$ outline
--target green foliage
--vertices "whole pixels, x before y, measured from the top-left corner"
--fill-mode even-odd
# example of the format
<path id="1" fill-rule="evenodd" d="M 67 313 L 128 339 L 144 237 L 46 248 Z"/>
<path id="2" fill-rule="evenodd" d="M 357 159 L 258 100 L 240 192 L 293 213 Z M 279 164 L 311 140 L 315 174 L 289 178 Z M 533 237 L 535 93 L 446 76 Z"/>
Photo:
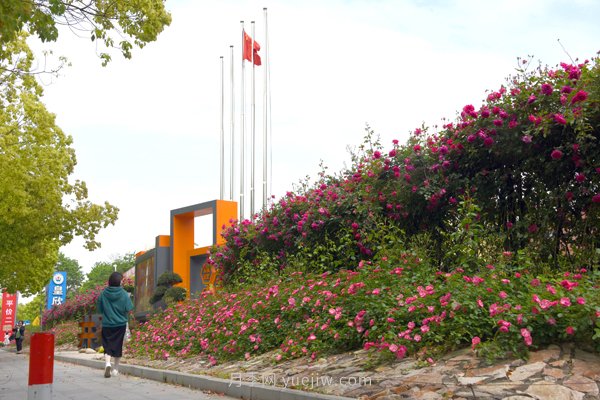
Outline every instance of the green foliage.
<path id="1" fill-rule="evenodd" d="M 123 289 L 127 292 L 131 294 L 133 299 L 133 297 L 135 293 L 135 283 L 134 279 L 130 279 L 132 280 L 124 280 L 122 283 Z"/>
<path id="2" fill-rule="evenodd" d="M 98 286 L 105 286 L 111 273 L 115 271 L 115 266 L 117 272 L 124 273 L 135 266 L 135 254 L 132 252 L 115 258 L 110 261 L 104 261 L 95 263 L 95 264 L 87 275 L 86 280 L 81 287 L 79 293 L 84 293 Z"/>
<path id="3" fill-rule="evenodd" d="M 76 163 L 74 151 L 71 147 L 72 139 L 55 125 L 55 117 L 45 109 L 40 100 L 41 88 L 31 76 L 1 76 L 0 81 L 0 198 L 0 252 L 3 256 L 0 260 L 0 285 L 12 292 L 17 290 L 26 295 L 38 292 L 49 280 L 57 262 L 59 247 L 70 242 L 75 234 L 86 239 L 86 248 L 93 249 L 100 245 L 95 239 L 99 230 L 116 221 L 118 209 L 107 203 L 103 206 L 91 203 L 87 198 L 87 188 L 84 182 L 78 181 L 71 183 L 67 180 Z M 32 57 L 22 37 L 13 50 L 20 53 L 13 61 L 22 68 L 30 68 Z"/>
<path id="4" fill-rule="evenodd" d="M 596 351 L 600 352 L 600 318 L 599 318 L 595 321 L 594 334 L 592 338 L 595 341 L 596 345 Z"/>
<path id="5" fill-rule="evenodd" d="M 174 304 L 174 303 L 182 301 L 186 299 L 186 289 L 182 287 L 180 287 L 175 286 L 167 289 L 164 293 L 163 300 L 164 300 L 166 304 Z"/>
<path id="6" fill-rule="evenodd" d="M 88 32 L 92 41 L 100 41 L 108 49 L 114 48 L 120 50 L 125 58 L 131 58 L 131 51 L 134 45 L 140 48 L 150 42 L 155 41 L 164 28 L 170 24 L 172 16 L 164 9 L 164 0 L 143 0 L 134 2 L 121 0 L 108 2 L 97 0 L 54 1 L 48 0 L 33 2 L 21 0 L 0 0 L 0 46 L 4 47 L 17 39 L 22 31 L 38 36 L 43 42 L 55 42 L 59 36 L 59 26 L 66 25 L 79 33 Z M 110 61 L 110 54 L 103 52 L 99 54 L 104 64 Z M 0 57 L 0 62 L 5 60 Z"/>
<path id="7" fill-rule="evenodd" d="M 183 282 L 182 278 L 177 274 L 172 272 L 166 271 L 159 277 L 157 282 L 157 286 L 162 286 L 169 287 L 179 283 Z"/>
<path id="8" fill-rule="evenodd" d="M 84 279 L 84 275 L 78 261 L 65 256 L 62 252 L 59 252 L 59 258 L 54 270 L 58 272 L 59 271 L 63 271 L 67 273 L 67 297 L 72 297 L 78 290 L 81 286 Z"/>
<path id="9" fill-rule="evenodd" d="M 372 130 L 367 125 L 365 140 L 351 155 L 353 165 L 336 175 L 327 175 L 324 169 L 313 186 L 306 180 L 253 220 L 240 221 L 225 231 L 226 244 L 211 253 L 211 262 L 222 271 L 226 283 L 249 281 L 256 271 L 279 273 L 286 269 L 298 271 L 334 271 L 376 258 L 385 246 L 381 241 L 387 231 L 401 232 L 405 248 L 410 248 L 415 236 L 430 242 L 419 249 L 427 254 L 427 263 L 449 271 L 458 267 L 473 271 L 502 257 L 510 257 L 514 268 L 522 257 L 540 271 L 568 269 L 574 271 L 581 266 L 598 266 L 600 260 L 600 62 L 595 59 L 578 64 L 562 64 L 556 68 L 521 69 L 496 91 L 492 91 L 479 109 L 469 104 L 463 107 L 455 121 L 446 123 L 437 131 L 423 126 L 414 130 L 405 145 L 396 141 L 385 151 Z"/>
<path id="10" fill-rule="evenodd" d="M 163 286 L 157 286 L 153 294 L 149 300 L 150 304 L 154 304 L 162 300 L 168 288 L 169 287 Z"/>
<path id="11" fill-rule="evenodd" d="M 118 209 L 110 204 L 98 205 L 87 200 L 87 187 L 83 181 L 69 182 L 68 178 L 72 174 L 76 161 L 71 139 L 55 123 L 55 116 L 47 111 L 41 101 L 42 90 L 33 76 L 13 71 L 29 71 L 33 62 L 33 56 L 25 41 L 26 34 L 0 46 L 0 200 L 0 252 L 4 255 L 0 260 L 0 285 L 12 292 L 17 290 L 26 295 L 38 292 L 49 280 L 57 262 L 59 247 L 70 242 L 76 234 L 84 238 L 88 249 L 98 248 L 99 244 L 95 239 L 97 232 L 116 221 Z M 12 67 L 4 68 L 8 63 Z"/>
<path id="12" fill-rule="evenodd" d="M 36 317 L 40 317 L 42 309 L 45 309 L 46 301 L 44 293 L 40 293 L 35 296 L 32 300 L 25 304 L 19 304 L 17 312 L 19 320 L 28 320 L 33 321 Z"/>
<path id="13" fill-rule="evenodd" d="M 187 293 L 185 288 L 173 286 L 184 281 L 182 279 L 178 274 L 169 271 L 165 271 L 158 279 L 155 291 L 149 300 L 150 304 L 154 304 L 158 303 L 162 300 L 167 304 L 184 300 L 186 297 Z"/>
<path id="14" fill-rule="evenodd" d="M 55 346 L 70 345 L 76 346 L 79 342 L 78 335 L 81 331 L 80 327 L 78 325 L 78 321 L 66 321 L 68 322 L 63 322 L 53 327 L 51 330 L 55 337 Z"/>
<path id="15" fill-rule="evenodd" d="M 11 292 L 18 291 L 26 295 L 38 292 L 50 278 L 54 266 L 58 260 L 58 249 L 77 236 L 84 237 L 86 248 L 93 250 L 101 245 L 95 240 L 98 231 L 116 222 L 118 209 L 105 201 L 103 205 L 91 203 L 88 199 L 87 187 L 83 181 L 68 182 L 76 163 L 71 137 L 67 135 L 56 125 L 55 116 L 48 111 L 41 101 L 43 92 L 34 75 L 45 72 L 56 74 L 66 62 L 64 58 L 59 58 L 59 65 L 50 71 L 35 70 L 34 56 L 26 41 L 30 33 L 45 42 L 55 42 L 59 35 L 59 25 L 66 25 L 80 33 L 87 31 L 93 41 L 100 41 L 107 49 L 114 48 L 120 50 L 124 57 L 130 58 L 133 46 L 142 47 L 147 43 L 156 40 L 157 36 L 172 20 L 162 0 L 119 1 L 59 1 L 49 0 L 33 2 L 21 0 L 0 0 L 0 255 L 0 286 Z M 110 60 L 110 53 L 101 51 L 100 57 L 104 65 Z"/>
<path id="16" fill-rule="evenodd" d="M 459 203 L 446 224 L 447 229 L 442 232 L 442 246 L 446 251 L 442 261 L 442 267 L 447 270 L 453 270 L 457 268 L 461 268 L 469 272 L 475 272 L 483 265 L 495 263 L 498 257 L 502 252 L 502 238 L 484 226 L 481 220 L 480 208 L 471 197 L 465 196 Z"/>

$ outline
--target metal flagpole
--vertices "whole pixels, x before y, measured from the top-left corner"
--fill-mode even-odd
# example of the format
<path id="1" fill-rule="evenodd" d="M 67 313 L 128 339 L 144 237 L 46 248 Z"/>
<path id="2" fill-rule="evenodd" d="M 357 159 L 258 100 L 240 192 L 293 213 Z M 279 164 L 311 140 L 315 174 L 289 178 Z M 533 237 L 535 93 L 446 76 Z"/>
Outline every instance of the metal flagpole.
<path id="1" fill-rule="evenodd" d="M 251 86 L 252 94 L 252 102 L 251 107 L 252 121 L 251 144 L 251 168 L 250 191 L 250 213 L 251 219 L 254 214 L 255 210 L 254 204 L 255 196 L 255 144 L 256 140 L 255 135 L 255 127 L 256 123 L 255 118 L 255 68 L 254 57 L 255 25 L 255 21 L 251 21 L 252 29 L 252 82 Z"/>
<path id="2" fill-rule="evenodd" d="M 220 120 L 220 196 L 220 200 L 224 200 L 224 157 L 225 159 L 224 150 L 224 57 L 220 55 L 220 60 L 221 96 L 221 105 L 220 109 L 221 113 Z"/>
<path id="3" fill-rule="evenodd" d="M 231 98 L 230 117 L 230 159 L 231 166 L 230 171 L 230 200 L 233 201 L 234 199 L 234 150 L 235 146 L 234 127 L 235 114 L 234 111 L 235 107 L 234 84 L 234 47 L 232 44 L 230 47 L 231 56 L 230 65 Z"/>
<path id="4" fill-rule="evenodd" d="M 263 56 L 264 60 L 263 64 L 264 72 L 264 81 L 263 104 L 263 183 L 262 181 L 263 189 L 263 209 L 266 209 L 267 205 L 267 151 L 268 147 L 267 138 L 267 68 L 269 59 L 268 50 L 268 37 L 267 14 L 267 8 L 263 8 L 265 25 L 265 40 L 263 44 L 265 49 Z"/>
<path id="5" fill-rule="evenodd" d="M 244 138 L 245 130 L 245 98 L 244 94 L 245 78 L 245 64 L 243 55 L 245 47 L 244 26 L 244 21 L 241 21 L 242 33 L 242 61 L 241 88 L 241 125 L 240 148 L 240 207 L 239 205 L 240 213 L 240 222 L 244 219 L 244 186 L 245 181 L 244 170 L 244 154 L 245 136 Z"/>

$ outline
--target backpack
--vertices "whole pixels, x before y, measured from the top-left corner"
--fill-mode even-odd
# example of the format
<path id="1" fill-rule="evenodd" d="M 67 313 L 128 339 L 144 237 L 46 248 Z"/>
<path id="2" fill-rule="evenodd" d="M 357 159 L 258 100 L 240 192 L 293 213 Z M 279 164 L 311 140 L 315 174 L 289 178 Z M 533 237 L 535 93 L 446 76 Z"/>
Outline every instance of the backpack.
<path id="1" fill-rule="evenodd" d="M 18 328 L 15 334 L 15 339 L 19 339 L 22 338 L 21 330 L 19 329 Z"/>

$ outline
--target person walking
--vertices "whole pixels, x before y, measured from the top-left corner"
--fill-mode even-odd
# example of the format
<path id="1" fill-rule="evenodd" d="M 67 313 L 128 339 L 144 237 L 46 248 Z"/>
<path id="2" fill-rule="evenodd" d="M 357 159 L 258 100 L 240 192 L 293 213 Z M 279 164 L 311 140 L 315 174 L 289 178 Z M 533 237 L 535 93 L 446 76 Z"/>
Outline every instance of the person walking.
<path id="1" fill-rule="evenodd" d="M 129 312 L 133 309 L 133 305 L 129 295 L 121 286 L 123 277 L 121 273 L 117 272 L 113 272 L 110 276 L 108 282 L 108 287 L 104 289 L 98 298 L 97 303 L 97 310 L 102 316 L 102 328 L 101 335 L 105 356 L 105 366 L 104 377 L 107 378 L 118 375 L 118 370 L 120 359 L 122 356 L 122 348 L 127 326 Z M 111 366 L 111 356 L 114 362 Z"/>
<path id="2" fill-rule="evenodd" d="M 21 354 L 22 352 L 22 347 L 24 339 L 25 333 L 25 327 L 22 320 L 18 322 L 17 327 L 13 328 L 13 332 L 16 344 L 16 350 L 17 348 L 16 354 Z"/>

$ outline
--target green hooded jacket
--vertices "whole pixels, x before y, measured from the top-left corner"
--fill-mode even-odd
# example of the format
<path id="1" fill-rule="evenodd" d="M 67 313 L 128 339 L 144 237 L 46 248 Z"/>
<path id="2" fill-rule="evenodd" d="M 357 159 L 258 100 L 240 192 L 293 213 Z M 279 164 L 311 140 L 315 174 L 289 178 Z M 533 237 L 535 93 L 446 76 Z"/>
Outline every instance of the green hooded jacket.
<path id="1" fill-rule="evenodd" d="M 97 310 L 103 316 L 102 325 L 106 327 L 114 327 L 125 326 L 128 321 L 128 313 L 134 308 L 129 295 L 122 287 L 113 287 L 109 286 L 103 290 L 98 299 L 96 304 Z"/>

